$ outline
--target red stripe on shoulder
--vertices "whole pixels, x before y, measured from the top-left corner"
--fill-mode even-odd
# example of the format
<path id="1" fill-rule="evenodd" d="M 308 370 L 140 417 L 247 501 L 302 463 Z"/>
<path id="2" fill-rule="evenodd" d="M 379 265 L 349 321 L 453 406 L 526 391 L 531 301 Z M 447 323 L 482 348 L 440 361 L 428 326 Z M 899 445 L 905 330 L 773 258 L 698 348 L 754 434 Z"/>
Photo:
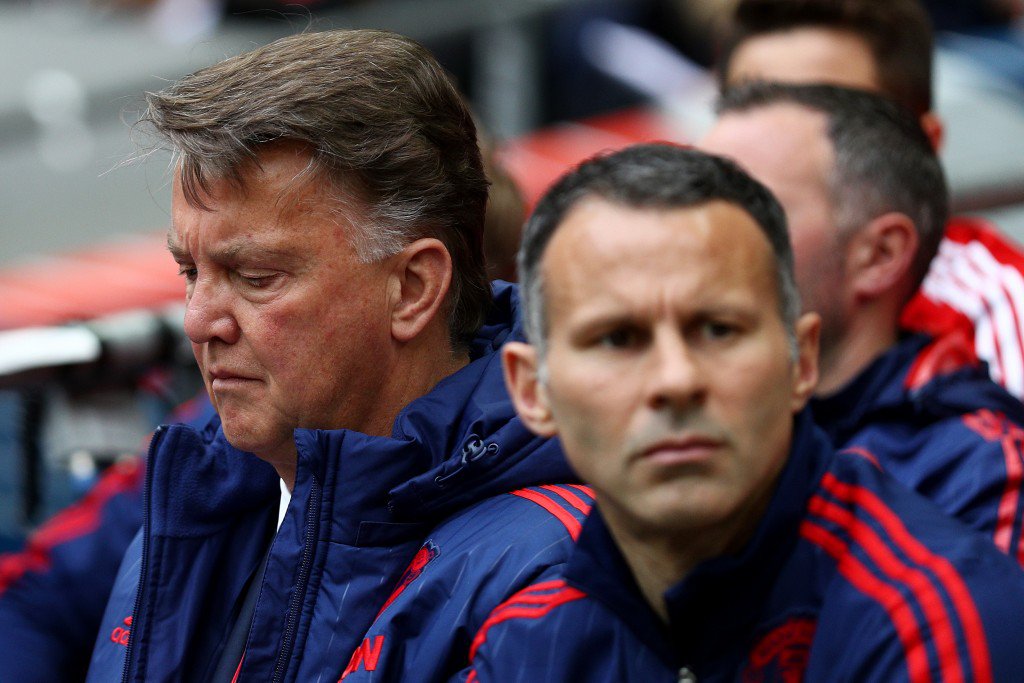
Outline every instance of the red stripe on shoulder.
<path id="1" fill-rule="evenodd" d="M 1024 486 L 1024 454 L 1021 449 L 1024 442 L 1024 429 L 1013 423 L 1002 414 L 984 409 L 965 416 L 961 419 L 966 426 L 987 441 L 1000 443 L 1004 459 L 1006 479 L 997 509 L 996 528 L 992 539 L 998 548 L 1012 557 L 1020 564 L 1024 565 L 1024 509 L 1021 504 L 1022 490 Z M 1020 529 L 1017 549 L 1013 547 L 1014 529 Z"/>
<path id="2" fill-rule="evenodd" d="M 848 446 L 839 451 L 839 453 L 844 454 L 850 454 L 859 456 L 869 461 L 876 469 L 881 470 L 883 469 L 877 457 L 872 452 L 865 448 L 858 446 Z"/>
<path id="3" fill-rule="evenodd" d="M 872 528 L 846 509 L 815 495 L 811 500 L 808 507 L 810 513 L 835 524 L 847 532 L 855 543 L 861 546 L 871 559 L 890 579 L 907 587 L 914 596 L 923 611 L 926 623 L 930 625 L 944 678 L 952 683 L 961 683 L 964 679 L 963 670 L 957 650 L 956 639 L 940 595 L 926 575 L 917 568 L 910 567 L 899 559 Z M 901 596 L 900 601 L 906 602 Z"/>
<path id="4" fill-rule="evenodd" d="M 1021 504 L 1021 489 L 1024 484 L 1024 456 L 1021 449 L 1021 441 L 1008 434 L 1002 437 L 1001 444 L 1006 472 L 1006 479 L 1003 492 L 998 506 L 996 527 L 993 539 L 998 548 L 1012 557 L 1020 564 L 1024 565 L 1024 523 L 1021 519 L 1022 515 Z M 1012 546 L 1015 527 L 1020 529 L 1020 537 L 1016 551 Z"/>
<path id="5" fill-rule="evenodd" d="M 577 490 L 581 492 L 593 500 L 595 496 L 593 488 L 589 486 L 578 484 L 568 484 L 569 487 Z"/>
<path id="6" fill-rule="evenodd" d="M 963 579 L 947 559 L 932 552 L 908 531 L 902 521 L 888 506 L 871 491 L 863 487 L 843 482 L 828 472 L 822 480 L 823 487 L 839 500 L 858 506 L 872 516 L 896 545 L 914 562 L 929 569 L 937 577 L 950 598 L 962 627 L 970 657 L 973 679 L 979 683 L 992 683 L 991 663 L 983 626 L 974 601 Z"/>
<path id="7" fill-rule="evenodd" d="M 820 547 L 836 561 L 840 573 L 859 590 L 879 603 L 888 614 L 894 626 L 905 653 L 910 683 L 929 683 L 931 679 L 923 641 L 916 617 L 899 592 L 873 575 L 868 569 L 853 556 L 845 543 L 821 526 L 805 520 L 801 526 L 800 532 L 803 537 Z"/>
<path id="8" fill-rule="evenodd" d="M 544 485 L 540 488 L 550 491 L 564 500 L 577 510 L 587 516 L 590 512 L 592 504 L 585 501 L 577 495 L 567 486 Z"/>
<path id="9" fill-rule="evenodd" d="M 904 379 L 904 387 L 911 391 L 920 388 L 938 376 L 949 374 L 965 367 L 975 366 L 979 363 L 973 340 L 964 330 L 957 328 L 938 337 L 919 352 Z"/>
<path id="10" fill-rule="evenodd" d="M 49 548 L 89 533 L 99 526 L 104 505 L 112 498 L 118 494 L 141 489 L 145 469 L 140 458 L 133 458 L 114 465 L 107 469 L 93 488 L 77 503 L 60 512 L 33 534 L 34 542 Z"/>
<path id="11" fill-rule="evenodd" d="M 562 580 L 553 580 L 528 587 L 520 591 L 494 609 L 475 636 L 470 649 L 469 658 L 471 663 L 479 648 L 486 640 L 488 631 L 495 625 L 513 619 L 537 619 L 546 615 L 560 605 L 585 597 L 585 593 L 568 585 Z"/>
<path id="12" fill-rule="evenodd" d="M 512 495 L 526 499 L 535 503 L 546 510 L 563 524 L 573 541 L 577 540 L 581 531 L 582 527 L 581 523 L 569 512 L 558 503 L 550 498 L 539 492 L 531 489 L 521 489 L 510 493 Z"/>
<path id="13" fill-rule="evenodd" d="M 115 465 L 108 469 L 96 484 L 81 500 L 57 514 L 32 534 L 21 552 L 0 555 L 0 595 L 27 573 L 45 571 L 50 565 L 50 551 L 56 546 L 87 534 L 99 527 L 104 507 L 111 498 L 118 494 L 140 488 L 144 474 L 144 468 L 141 459 L 133 459 Z"/>

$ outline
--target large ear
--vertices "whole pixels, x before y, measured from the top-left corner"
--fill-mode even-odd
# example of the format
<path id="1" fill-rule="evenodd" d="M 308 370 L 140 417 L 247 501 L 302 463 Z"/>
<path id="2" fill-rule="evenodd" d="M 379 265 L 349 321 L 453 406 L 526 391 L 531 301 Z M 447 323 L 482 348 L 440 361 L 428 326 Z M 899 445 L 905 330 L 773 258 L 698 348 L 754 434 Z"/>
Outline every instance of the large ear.
<path id="1" fill-rule="evenodd" d="M 506 385 L 517 412 L 524 423 L 532 431 L 540 436 L 549 437 L 554 436 L 557 431 L 552 415 L 546 388 L 540 380 L 538 360 L 536 347 L 522 342 L 508 342 L 502 348 L 502 360 Z"/>
<path id="2" fill-rule="evenodd" d="M 916 228 L 912 220 L 903 213 L 891 212 L 875 218 L 853 236 L 847 249 L 846 270 L 852 292 L 860 298 L 873 299 L 898 288 L 911 271 L 919 246 L 919 240 Z"/>
<path id="3" fill-rule="evenodd" d="M 805 313 L 796 321 L 795 329 L 797 348 L 797 357 L 793 369 L 793 384 L 792 409 L 795 413 L 802 409 L 813 394 L 817 386 L 819 378 L 819 355 L 821 319 L 817 313 Z"/>
<path id="4" fill-rule="evenodd" d="M 407 342 L 418 336 L 440 313 L 452 279 L 452 264 L 450 255 L 443 243 L 434 238 L 422 238 L 411 243 L 396 255 L 390 289 L 392 296 L 391 323 L 392 336 L 398 341 Z"/>

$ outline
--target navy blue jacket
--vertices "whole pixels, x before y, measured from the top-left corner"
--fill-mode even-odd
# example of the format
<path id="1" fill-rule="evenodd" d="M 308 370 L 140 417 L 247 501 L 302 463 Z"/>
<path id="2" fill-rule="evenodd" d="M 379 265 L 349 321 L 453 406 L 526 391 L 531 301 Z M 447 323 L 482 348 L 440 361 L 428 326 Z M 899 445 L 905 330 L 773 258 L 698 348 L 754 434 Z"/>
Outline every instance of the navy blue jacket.
<path id="1" fill-rule="evenodd" d="M 497 609 L 474 639 L 471 680 L 480 683 L 590 682 L 749 681 L 895 682 L 904 681 L 1021 681 L 1024 674 L 1024 572 L 980 534 L 976 534 L 888 476 L 867 459 L 852 453 L 836 454 L 805 413 L 798 421 L 794 444 L 768 508 L 752 538 L 738 554 L 705 561 L 665 594 L 670 623 L 664 624 L 645 603 L 597 508 L 586 522 L 576 552 L 563 572 L 520 593 Z"/>
<path id="2" fill-rule="evenodd" d="M 815 420 L 825 431 L 837 448 L 853 450 L 876 461 L 902 483 L 927 497 L 948 513 L 987 535 L 1003 551 L 1024 565 L 1024 405 L 989 379 L 985 366 L 969 362 L 972 352 L 956 347 L 954 336 L 934 342 L 927 336 L 909 336 L 873 362 L 836 395 L 811 402 Z"/>
<path id="3" fill-rule="evenodd" d="M 203 434 L 184 426 L 162 429 L 155 438 L 149 459 L 143 532 L 125 556 L 94 651 L 89 680 L 151 681 L 202 681 L 212 673 L 246 582 L 274 537 L 237 681 L 448 680 L 467 668 L 470 641 L 495 605 L 565 561 L 591 502 L 584 489 L 555 484 L 574 480 L 556 443 L 533 437 L 517 418 L 503 385 L 498 348 L 513 332 L 515 300 L 512 288 L 497 288 L 497 312 L 472 347 L 472 362 L 402 410 L 389 437 L 372 437 L 349 431 L 295 430 L 298 460 L 292 499 L 280 530 L 274 536 L 280 480 L 269 464 L 229 446 L 215 421 Z"/>
<path id="4" fill-rule="evenodd" d="M 84 679 L 98 628 L 123 555 L 142 524 L 142 492 L 145 474 L 142 457 L 130 457 L 111 466 L 83 498 L 54 516 L 31 535 L 21 551 L 0 555 L 0 652 L 0 681 L 52 683 Z M 214 411 L 204 395 L 179 407 L 170 419 L 190 423 L 206 423 Z"/>

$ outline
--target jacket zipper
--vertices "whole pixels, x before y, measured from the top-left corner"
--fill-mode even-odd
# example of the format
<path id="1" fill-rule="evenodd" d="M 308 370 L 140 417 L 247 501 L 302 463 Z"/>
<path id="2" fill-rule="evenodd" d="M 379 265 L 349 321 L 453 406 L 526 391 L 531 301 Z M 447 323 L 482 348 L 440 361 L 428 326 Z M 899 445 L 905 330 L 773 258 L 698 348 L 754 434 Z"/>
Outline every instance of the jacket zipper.
<path id="1" fill-rule="evenodd" d="M 143 503 L 142 548 L 138 583 L 133 610 L 132 609 L 133 621 L 132 632 L 128 640 L 122 676 L 122 683 L 128 683 L 132 656 L 136 640 L 137 621 L 134 617 L 138 615 L 141 607 L 148 562 L 149 547 L 150 503 L 153 467 L 153 456 L 159 444 L 166 432 L 166 426 L 160 426 L 155 430 L 151 439 L 145 464 L 147 469 L 145 485 L 143 491 Z"/>
<path id="2" fill-rule="evenodd" d="M 318 534 L 320 507 L 322 488 L 314 477 L 312 482 L 308 507 L 303 551 L 296 584 L 290 603 L 283 634 L 281 648 L 279 652 L 272 679 L 273 683 L 281 683 L 292 654 L 296 629 L 312 565 L 313 552 Z"/>

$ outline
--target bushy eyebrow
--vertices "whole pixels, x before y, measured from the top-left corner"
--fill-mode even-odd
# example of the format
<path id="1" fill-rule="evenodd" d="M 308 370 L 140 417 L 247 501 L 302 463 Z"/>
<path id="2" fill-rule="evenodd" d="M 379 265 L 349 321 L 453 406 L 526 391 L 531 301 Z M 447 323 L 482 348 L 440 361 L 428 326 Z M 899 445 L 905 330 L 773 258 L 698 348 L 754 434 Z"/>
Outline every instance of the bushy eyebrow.
<path id="1" fill-rule="evenodd" d="M 214 260 L 223 263 L 234 263 L 257 255 L 262 258 L 271 258 L 288 262 L 296 258 L 295 250 L 286 247 L 282 248 L 277 248 L 255 245 L 248 241 L 240 240 L 233 244 L 230 244 L 221 249 L 214 251 L 211 255 Z M 176 262 L 191 262 L 193 258 L 189 251 L 177 242 L 176 237 L 172 230 L 167 233 L 167 248 Z"/>
<path id="2" fill-rule="evenodd" d="M 176 241 L 176 237 L 173 231 L 169 230 L 166 237 L 167 247 L 174 260 L 177 262 L 190 261 L 191 259 L 189 252 Z"/>

